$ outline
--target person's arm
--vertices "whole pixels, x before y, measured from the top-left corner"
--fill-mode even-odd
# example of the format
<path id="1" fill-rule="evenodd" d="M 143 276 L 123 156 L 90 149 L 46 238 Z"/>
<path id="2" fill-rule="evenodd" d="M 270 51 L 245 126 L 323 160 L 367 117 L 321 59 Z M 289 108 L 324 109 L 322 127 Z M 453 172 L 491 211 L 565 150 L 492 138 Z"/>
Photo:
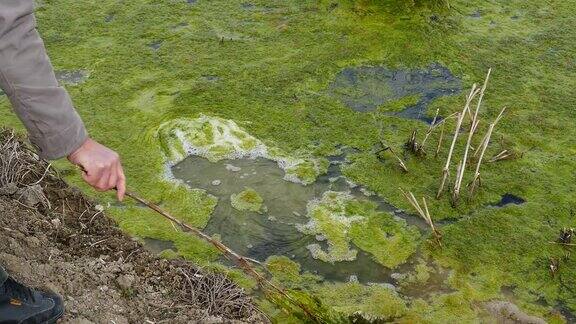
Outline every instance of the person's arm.
<path id="1" fill-rule="evenodd" d="M 0 86 L 11 101 L 13 109 L 28 131 L 30 140 L 38 150 L 38 154 L 44 159 L 56 159 L 67 156 L 72 163 L 81 165 L 86 172 L 83 176 L 88 183 L 97 189 L 103 191 L 117 187 L 119 200 L 123 197 L 125 188 L 124 177 L 118 154 L 90 139 L 80 117 L 77 113 L 66 90 L 59 86 L 49 59 L 40 36 L 37 32 L 35 18 L 33 14 L 33 0 L 0 0 Z"/>

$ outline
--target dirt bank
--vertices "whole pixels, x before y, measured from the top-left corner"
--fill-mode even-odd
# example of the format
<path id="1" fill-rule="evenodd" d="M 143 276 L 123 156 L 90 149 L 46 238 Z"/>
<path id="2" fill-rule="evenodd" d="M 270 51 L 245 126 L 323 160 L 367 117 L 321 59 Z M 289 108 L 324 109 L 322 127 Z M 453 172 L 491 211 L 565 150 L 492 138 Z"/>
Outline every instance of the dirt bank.
<path id="1" fill-rule="evenodd" d="M 63 323 L 123 323 L 262 322 L 266 319 L 257 311 L 250 297 L 223 275 L 208 273 L 182 260 L 160 260 L 143 249 L 142 245 L 121 232 L 110 219 L 80 192 L 66 185 L 44 161 L 39 161 L 31 151 L 9 131 L 0 131 L 0 263 L 17 279 L 32 286 L 52 290 L 64 296 L 67 311 Z"/>

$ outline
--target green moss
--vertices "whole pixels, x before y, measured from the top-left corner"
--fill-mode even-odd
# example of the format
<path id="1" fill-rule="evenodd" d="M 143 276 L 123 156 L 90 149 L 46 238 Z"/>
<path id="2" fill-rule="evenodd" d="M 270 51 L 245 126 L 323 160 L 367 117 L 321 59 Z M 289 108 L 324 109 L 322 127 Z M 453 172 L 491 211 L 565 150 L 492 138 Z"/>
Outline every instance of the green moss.
<path id="1" fill-rule="evenodd" d="M 264 200 L 254 189 L 246 187 L 244 191 L 240 192 L 241 193 L 231 195 L 231 203 L 234 208 L 240 211 L 249 211 L 261 213 L 265 212 Z"/>
<path id="2" fill-rule="evenodd" d="M 309 272 L 301 273 L 301 266 L 296 262 L 291 260 L 285 256 L 271 256 L 266 259 L 265 263 L 268 271 L 273 275 L 274 279 L 280 282 L 285 286 L 292 288 L 292 287 L 301 289 L 304 288 L 308 288 L 319 282 L 322 279 L 318 276 L 310 273 Z"/>

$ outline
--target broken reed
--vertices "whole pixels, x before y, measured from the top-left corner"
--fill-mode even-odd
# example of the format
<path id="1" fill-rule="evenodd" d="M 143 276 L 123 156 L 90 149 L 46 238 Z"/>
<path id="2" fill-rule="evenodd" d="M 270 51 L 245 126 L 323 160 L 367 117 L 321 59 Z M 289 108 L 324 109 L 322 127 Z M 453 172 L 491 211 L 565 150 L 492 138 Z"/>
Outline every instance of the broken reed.
<path id="1" fill-rule="evenodd" d="M 462 163 L 457 174 L 454 186 L 452 198 L 454 204 L 459 200 L 460 192 L 461 187 L 464 174 L 468 160 L 468 154 L 472 141 L 474 135 L 480 121 L 478 118 L 478 115 L 491 72 L 491 68 L 488 71 L 482 87 L 479 93 L 479 96 L 474 113 L 471 117 L 471 121 L 467 140 L 463 156 Z"/>
<path id="2" fill-rule="evenodd" d="M 449 175 L 449 169 L 457 138 L 460 132 L 461 127 L 465 116 L 469 109 L 470 104 L 478 92 L 476 84 L 473 84 L 472 88 L 467 98 L 466 103 L 462 111 L 456 115 L 457 120 L 456 125 L 454 136 L 451 144 L 446 163 L 442 171 L 442 179 L 436 197 L 437 199 L 441 197 L 447 179 Z"/>
<path id="3" fill-rule="evenodd" d="M 418 213 L 426 222 L 430 226 L 433 235 L 436 241 L 440 247 L 442 247 L 441 238 L 442 236 L 435 226 L 430 215 L 429 211 L 425 197 L 422 197 L 422 201 L 424 208 L 422 208 L 415 197 L 412 192 L 406 192 L 401 188 L 399 188 L 402 193 L 408 201 Z"/>
<path id="4" fill-rule="evenodd" d="M 457 113 L 454 133 L 451 144 L 445 164 L 442 170 L 442 176 L 436 196 L 437 200 L 442 196 L 448 179 L 450 175 L 450 170 L 451 162 L 454 157 L 455 147 L 466 117 L 469 117 L 470 122 L 462 157 L 456 166 L 456 176 L 455 176 L 451 199 L 453 206 L 457 204 L 460 198 L 464 176 L 471 157 L 470 150 L 474 151 L 473 156 L 476 160 L 476 163 L 472 181 L 468 184 L 470 192 L 473 196 L 477 188 L 481 187 L 481 176 L 480 169 L 484 160 L 485 154 L 495 127 L 503 116 L 505 109 L 504 107 L 494 121 L 490 123 L 487 131 L 477 148 L 473 148 L 473 141 L 481 121 L 479 115 L 483 99 L 491 73 L 491 68 L 487 73 L 483 84 L 481 88 L 477 88 L 476 83 L 472 86 L 471 90 L 466 99 L 466 103 L 461 111 Z M 505 149 L 487 162 L 492 162 L 509 158 L 512 154 Z M 444 133 L 441 133 L 436 153 L 438 154 Z M 473 112 L 471 108 L 472 103 L 477 96 L 477 103 Z"/>
<path id="5" fill-rule="evenodd" d="M 474 175 L 473 179 L 470 185 L 470 190 L 471 194 L 474 194 L 475 189 L 481 186 L 480 168 L 483 160 L 484 155 L 489 144 L 492 133 L 496 125 L 500 120 L 506 108 L 504 107 L 494 121 L 490 124 L 486 134 L 483 140 L 474 155 L 480 150 L 480 155 L 478 158 Z"/>

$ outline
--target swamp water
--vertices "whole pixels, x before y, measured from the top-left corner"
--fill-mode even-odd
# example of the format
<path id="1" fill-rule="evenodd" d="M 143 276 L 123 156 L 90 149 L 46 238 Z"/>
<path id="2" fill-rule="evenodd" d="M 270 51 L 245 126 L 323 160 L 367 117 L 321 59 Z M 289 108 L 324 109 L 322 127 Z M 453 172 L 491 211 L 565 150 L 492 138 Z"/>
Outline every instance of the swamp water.
<path id="1" fill-rule="evenodd" d="M 355 261 L 343 261 L 332 264 L 313 258 L 308 248 L 310 244 L 320 244 L 324 250 L 328 244 L 322 241 L 318 241 L 314 235 L 307 235 L 297 230 L 297 224 L 305 224 L 310 220 L 306 215 L 307 202 L 320 198 L 325 191 L 344 191 L 361 200 L 369 199 L 377 204 L 379 210 L 387 211 L 405 220 L 408 224 L 423 229 L 427 226 L 420 218 L 403 213 L 375 195 L 368 195 L 364 188 L 350 183 L 341 175 L 340 166 L 346 158 L 342 155 L 333 157 L 327 174 L 320 176 L 316 182 L 306 186 L 284 180 L 284 172 L 275 162 L 264 158 L 252 159 L 220 160 L 217 164 L 196 156 L 190 156 L 172 168 L 174 177 L 183 181 L 192 188 L 201 188 L 218 198 L 218 203 L 204 232 L 211 235 L 219 235 L 223 243 L 227 245 L 239 253 L 261 261 L 272 255 L 286 256 L 301 264 L 302 269 L 321 276 L 328 281 L 349 281 L 352 277 L 363 283 L 389 283 L 393 281 L 391 274 L 395 272 L 406 272 L 413 269 L 414 255 L 404 264 L 393 270 L 388 269 L 372 260 L 371 255 L 358 249 L 352 244 L 352 248 L 357 249 L 358 253 Z M 261 213 L 235 210 L 231 204 L 231 195 L 242 191 L 247 187 L 253 188 L 263 197 L 267 212 Z"/>
<path id="2" fill-rule="evenodd" d="M 392 69 L 381 66 L 366 66 L 345 68 L 337 74 L 329 89 L 330 93 L 350 108 L 356 111 L 363 112 L 375 111 L 379 106 L 401 99 L 411 97 L 417 98 L 416 102 L 405 107 L 400 111 L 387 113 L 403 118 L 420 120 L 430 124 L 434 119 L 427 115 L 427 108 L 435 99 L 445 96 L 450 96 L 458 94 L 462 88 L 461 80 L 453 75 L 449 69 L 439 64 L 432 64 L 428 67 L 419 69 Z"/>

